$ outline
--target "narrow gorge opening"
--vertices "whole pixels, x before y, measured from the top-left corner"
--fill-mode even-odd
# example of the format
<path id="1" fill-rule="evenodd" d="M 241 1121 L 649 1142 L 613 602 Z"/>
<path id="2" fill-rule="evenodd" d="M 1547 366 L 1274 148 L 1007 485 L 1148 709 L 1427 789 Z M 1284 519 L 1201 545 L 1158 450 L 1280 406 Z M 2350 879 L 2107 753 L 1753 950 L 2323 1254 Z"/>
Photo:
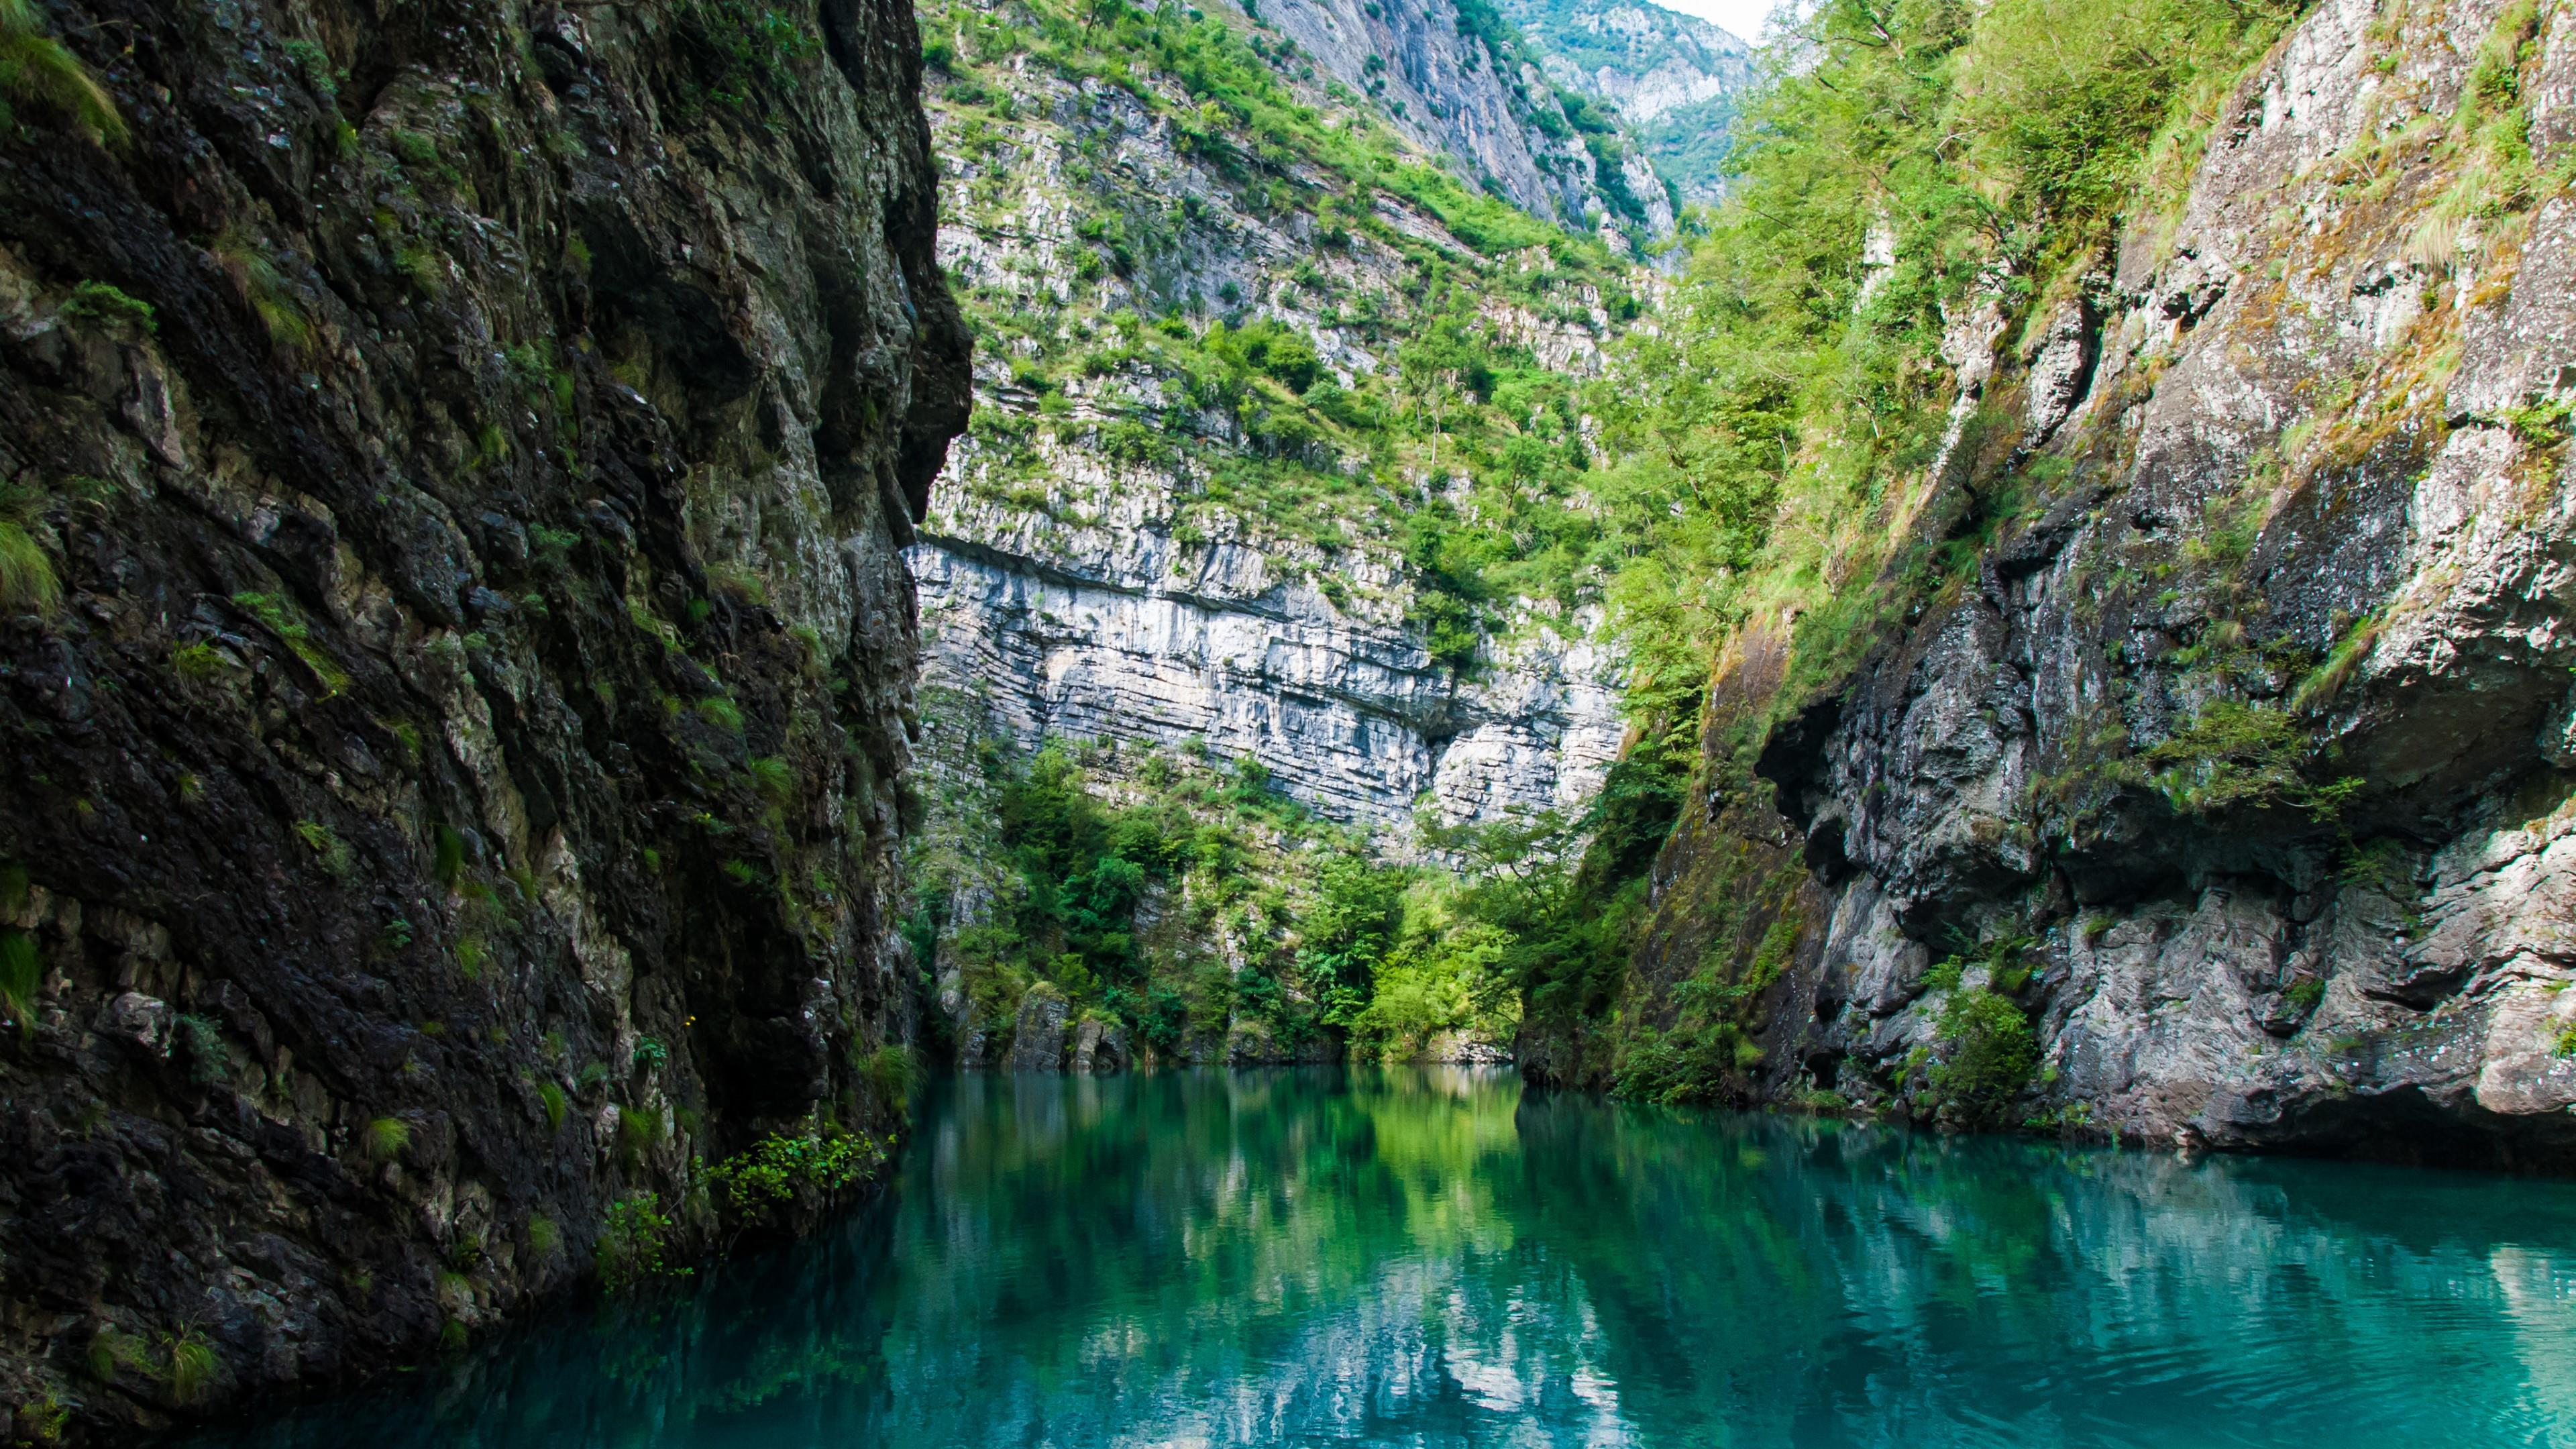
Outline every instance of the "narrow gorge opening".
<path id="1" fill-rule="evenodd" d="M 2531 0 L 1822 0 L 1720 24 L 1638 0 L 0 0 L 0 1438 L 12 1443 L 1375 1443 L 2564 1442 L 2576 1129 L 2576 531 L 2568 448 L 2576 417 L 2576 14 Z"/>

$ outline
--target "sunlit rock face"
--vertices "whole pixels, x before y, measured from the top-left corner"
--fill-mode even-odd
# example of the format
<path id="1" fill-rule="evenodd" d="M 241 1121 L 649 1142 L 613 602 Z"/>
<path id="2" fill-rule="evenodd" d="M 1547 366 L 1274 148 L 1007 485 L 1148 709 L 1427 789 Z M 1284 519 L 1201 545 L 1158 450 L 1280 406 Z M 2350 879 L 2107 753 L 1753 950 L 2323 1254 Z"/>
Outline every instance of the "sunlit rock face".
<path id="1" fill-rule="evenodd" d="M 1805 945 L 1771 1005 L 1752 1095 L 1831 1089 L 1872 1100 L 1944 1050 L 1943 1005 L 1959 988 L 2004 988 L 2034 1015 L 2042 1057 L 2031 1111 L 2137 1140 L 2342 1151 L 2563 1170 L 2576 1164 L 2576 948 L 2569 668 L 2576 663 L 2576 490 L 2562 421 L 2576 382 L 2576 207 L 2560 196 L 2501 226 L 2448 218 L 2454 163 L 2427 152 L 2366 193 L 2337 187 L 2327 173 L 2415 118 L 2451 115 L 2498 6 L 2464 0 L 2385 27 L 2360 0 L 2312 12 L 2239 88 L 2178 209 L 2129 231 L 2096 274 L 2015 342 L 1963 315 L 1946 350 L 1963 392 L 2011 418 L 2026 448 L 2074 480 L 1989 551 L 1972 581 L 1883 644 L 1842 688 L 1775 732 L 1758 766 L 1782 811 L 1690 820 L 1663 868 L 1665 926 L 1648 971 L 1689 970 L 1693 920 L 1714 919 L 1722 863 L 1749 851 L 1809 874 L 1799 902 Z M 2576 143 L 2576 13 L 2544 14 L 2521 54 L 2538 165 L 2562 166 Z"/>
<path id="2" fill-rule="evenodd" d="M 1590 641 L 1600 619 L 1516 603 L 1469 668 L 1433 660 L 1425 648 L 1398 548 L 1374 504 L 1354 504 L 1348 517 L 1269 517 L 1207 504 L 1201 472 L 1117 455 L 1119 428 L 1182 432 L 1219 449 L 1254 451 L 1234 412 L 1192 405 L 1186 379 L 1134 365 L 1027 382 L 1006 343 L 976 359 L 979 434 L 959 441 L 908 558 L 918 583 L 928 684 L 969 712 L 928 726 L 978 732 L 1025 750 L 1048 738 L 1197 748 L 1259 763 L 1279 790 L 1335 820 L 1405 832 L 1420 809 L 1446 825 L 1585 806 L 1621 742 L 1617 660 Z M 1097 327 L 1116 314 L 1270 320 L 1312 341 L 1326 376 L 1347 383 L 1386 372 L 1403 333 L 1372 343 L 1334 320 L 1354 305 L 1400 307 L 1422 285 L 1418 258 L 1360 230 L 1326 244 L 1313 213 L 1269 207 L 1125 92 L 1026 67 L 1004 72 L 1017 121 L 931 107 L 949 164 L 937 253 L 974 307 L 1061 309 L 1065 328 Z M 1591 157 L 1510 117 L 1549 93 L 1498 75 L 1445 0 L 1366 7 L 1264 6 L 1258 12 L 1298 49 L 1282 69 L 1308 78 L 1424 86 L 1396 122 L 1531 210 L 1583 222 Z M 1546 310 L 1504 295 L 1481 300 L 1479 325 L 1552 372 L 1596 376 L 1613 324 L 1588 285 L 1569 308 Z M 1463 248 L 1435 219 L 1379 192 L 1377 214 L 1404 242 L 1455 255 Z M 1118 217 L 1130 240 L 1128 268 L 1080 272 L 1085 218 Z M 1361 70 L 1368 38 L 1400 32 L 1423 54 L 1421 69 Z"/>
<path id="3" fill-rule="evenodd" d="M 1540 631 L 1466 682 L 1430 659 L 1400 621 L 1348 616 L 1306 582 L 1272 583 L 1273 554 L 1237 545 L 1197 550 L 1202 569 L 1185 580 L 1162 577 L 1154 566 L 1174 551 L 1167 536 L 1108 543 L 1110 556 L 1139 566 L 1085 576 L 1054 560 L 930 541 L 911 552 L 921 591 L 929 669 L 980 694 L 987 724 L 1016 740 L 1111 738 L 1257 759 L 1280 789 L 1336 819 L 1401 829 L 1425 803 L 1442 823 L 1495 820 L 1547 810 L 1575 813 L 1591 798 L 1618 747 L 1622 728 L 1608 667 L 1593 645 Z"/>

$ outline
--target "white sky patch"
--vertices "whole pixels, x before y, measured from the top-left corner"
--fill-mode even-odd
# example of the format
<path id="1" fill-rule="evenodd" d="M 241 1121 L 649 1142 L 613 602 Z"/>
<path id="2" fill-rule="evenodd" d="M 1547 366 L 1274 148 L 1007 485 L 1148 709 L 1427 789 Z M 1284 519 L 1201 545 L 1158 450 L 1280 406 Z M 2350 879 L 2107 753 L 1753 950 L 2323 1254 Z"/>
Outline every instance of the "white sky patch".
<path id="1" fill-rule="evenodd" d="M 1666 8 L 1702 18 L 1715 24 L 1749 43 L 1759 45 L 1762 41 L 1766 18 L 1773 7 L 1774 0 L 1653 0 Z"/>

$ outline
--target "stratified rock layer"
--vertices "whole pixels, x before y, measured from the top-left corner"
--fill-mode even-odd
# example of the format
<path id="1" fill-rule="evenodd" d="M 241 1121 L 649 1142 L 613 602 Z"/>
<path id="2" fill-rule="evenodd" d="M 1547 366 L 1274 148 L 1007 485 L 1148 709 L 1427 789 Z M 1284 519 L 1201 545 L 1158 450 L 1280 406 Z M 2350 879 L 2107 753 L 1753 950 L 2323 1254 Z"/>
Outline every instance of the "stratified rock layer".
<path id="1" fill-rule="evenodd" d="M 53 7 L 52 23 L 116 99 L 131 142 L 101 147 L 36 102 L 0 142 L 0 467 L 64 595 L 0 623 L 0 943 L 38 963 L 32 992 L 0 1015 L 0 1396 L 25 1432 L 146 1424 L 419 1355 L 584 1277 L 612 1202 L 654 1194 L 680 1253 L 702 1227 L 689 1166 L 812 1113 L 883 1122 L 853 1062 L 910 1032 L 914 975 L 885 927 L 917 634 L 902 549 L 967 404 L 965 340 L 932 254 L 934 190 L 911 9 L 901 0 L 828 0 L 746 52 L 739 6 L 260 3 L 199 7 L 90 0 Z"/>

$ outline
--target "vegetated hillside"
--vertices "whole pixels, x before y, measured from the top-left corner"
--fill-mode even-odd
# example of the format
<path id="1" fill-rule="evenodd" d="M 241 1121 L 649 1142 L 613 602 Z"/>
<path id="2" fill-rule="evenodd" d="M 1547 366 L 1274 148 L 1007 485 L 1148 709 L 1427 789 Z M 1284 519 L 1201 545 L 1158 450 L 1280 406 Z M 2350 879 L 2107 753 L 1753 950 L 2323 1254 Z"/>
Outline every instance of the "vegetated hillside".
<path id="1" fill-rule="evenodd" d="M 978 408 L 911 555 L 921 583 L 936 761 L 929 843 L 916 852 L 921 942 L 970 1061 L 1009 1054 L 1025 993 L 1042 980 L 1158 1055 L 1271 1057 L 1329 1052 L 1344 1036 L 1406 1052 L 1499 1018 L 1444 985 L 1445 1014 L 1360 1023 L 1381 951 L 1413 926 L 1372 927 L 1381 944 L 1355 954 L 1306 921 L 1327 860 L 1359 849 L 1409 859 L 1446 831 L 1584 811 L 1622 737 L 1614 662 L 1591 638 L 1617 523 L 1597 494 L 1584 391 L 1606 344 L 1638 315 L 1652 282 L 1595 238 L 1528 215 L 1406 139 L 1277 29 L 1230 10 L 1072 9 L 999 1 L 924 12 L 933 121 L 946 168 L 941 249 L 979 339 Z M 1121 885 L 1075 922 L 1025 852 L 1090 851 L 992 805 L 1045 741 L 1061 741 L 1107 809 L 1166 790 L 1156 779 L 1204 779 L 1207 809 L 1168 809 L 1111 832 Z M 1244 832 L 1259 848 L 1200 861 L 1187 838 L 1200 829 Z M 1287 813 L 1237 820 L 1248 788 Z M 1186 1006 L 1187 1038 L 1163 1028 L 1166 994 Z M 1411 868 L 1391 866 L 1385 900 L 1404 900 Z M 1208 922 L 1194 934 L 1139 921 Z"/>
<path id="2" fill-rule="evenodd" d="M 1674 708 L 1671 724 L 1696 734 L 1674 834 L 1648 868 L 1632 948 L 1525 955 L 1523 1060 L 1537 1075 L 1651 1096 L 1849 1103 L 1956 1123 L 2058 1127 L 2147 1139 L 2567 1168 L 2576 1159 L 2567 946 L 2567 446 L 2576 334 L 2566 273 L 2576 215 L 2576 16 L 2526 3 L 2264 5 L 2211 0 L 2048 0 L 1912 9 L 1833 0 L 1806 24 L 1812 66 L 1779 79 L 1752 107 L 1737 181 L 1601 442 L 1695 499 L 1663 555 L 1670 588 L 1624 576 L 1630 606 L 1681 626 L 1631 637 L 1641 677 L 1706 679 L 1705 708 Z"/>
<path id="3" fill-rule="evenodd" d="M 895 1117 L 916 997 L 889 920 L 917 638 L 901 549 L 967 405 L 966 340 L 930 249 L 935 188 L 908 6 L 684 0 L 611 6 L 8 3 L 0 14 L 0 1115 L 0 1416 L 20 1442 L 133 1431 L 451 1348 L 547 1293 L 679 1268 L 706 1244 L 791 1221 L 865 1178 Z"/>
<path id="4" fill-rule="evenodd" d="M 1552 81 L 1624 122 L 1637 147 L 1683 203 L 1710 204 L 1721 194 L 1734 118 L 1742 98 L 1757 83 L 1757 65 L 1747 42 L 1712 24 L 1641 0 L 1497 0 L 1499 11 L 1517 26 Z"/>

